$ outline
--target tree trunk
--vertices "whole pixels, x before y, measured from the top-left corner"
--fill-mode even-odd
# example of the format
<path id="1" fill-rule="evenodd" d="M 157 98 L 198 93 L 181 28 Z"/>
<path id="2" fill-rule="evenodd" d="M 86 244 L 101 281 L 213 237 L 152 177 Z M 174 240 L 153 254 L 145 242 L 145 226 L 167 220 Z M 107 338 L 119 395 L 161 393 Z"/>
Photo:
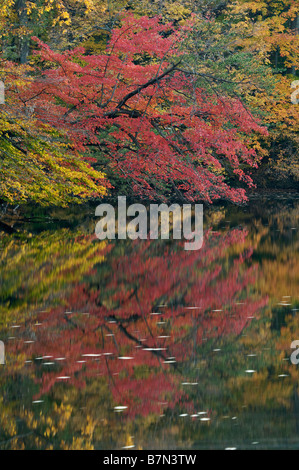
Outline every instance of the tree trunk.
<path id="1" fill-rule="evenodd" d="M 16 12 L 19 20 L 19 24 L 22 29 L 27 29 L 28 20 L 27 13 L 26 4 L 26 0 L 17 0 L 15 4 Z M 25 35 L 20 37 L 19 56 L 20 63 L 23 64 L 27 63 L 29 52 L 29 39 L 28 34 L 27 36 L 25 32 Z"/>
<path id="2" fill-rule="evenodd" d="M 292 26 L 294 30 L 297 35 L 299 34 L 299 15 L 298 15 L 293 22 Z M 296 71 L 297 72 L 295 67 L 293 65 L 292 70 L 292 74 L 295 75 L 296 75 Z"/>

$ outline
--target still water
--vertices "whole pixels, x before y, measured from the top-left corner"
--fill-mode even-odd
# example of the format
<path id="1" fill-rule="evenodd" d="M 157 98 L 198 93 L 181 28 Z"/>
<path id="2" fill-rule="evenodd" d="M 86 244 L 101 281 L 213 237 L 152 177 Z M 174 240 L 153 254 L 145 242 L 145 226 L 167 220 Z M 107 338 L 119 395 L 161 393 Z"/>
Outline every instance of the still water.
<path id="1" fill-rule="evenodd" d="M 94 235 L 95 223 L 94 208 L 77 208 L 72 211 L 54 210 L 44 213 L 27 209 L 26 219 L 16 222 L 18 233 L 0 236 L 0 339 L 5 345 L 5 364 L 0 366 L 0 449 L 187 449 L 299 449 L 299 366 L 291 362 L 291 343 L 299 338 L 299 198 L 287 196 L 253 198 L 245 207 L 220 206 L 204 209 L 204 244 L 200 251 L 184 251 L 182 241 L 98 241 Z"/>

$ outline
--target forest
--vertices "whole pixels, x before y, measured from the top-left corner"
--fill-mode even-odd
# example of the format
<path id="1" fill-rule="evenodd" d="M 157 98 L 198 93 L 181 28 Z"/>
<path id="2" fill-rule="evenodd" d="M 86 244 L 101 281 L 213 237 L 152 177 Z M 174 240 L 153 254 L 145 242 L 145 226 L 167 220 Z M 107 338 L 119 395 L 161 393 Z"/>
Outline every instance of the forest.
<path id="1" fill-rule="evenodd" d="M 265 189 L 298 189 L 299 174 L 297 81 L 299 65 L 299 3 L 295 0 L 192 0 L 126 0 L 0 0 L 1 39 L 0 76 L 3 87 L 0 109 L 0 149 L 1 155 L 0 200 L 3 205 L 14 207 L 29 203 L 45 206 L 65 206 L 119 194 L 150 200 L 204 201 L 209 204 L 218 199 L 240 204 L 246 201 L 248 193 Z"/>
<path id="2" fill-rule="evenodd" d="M 185 449 L 299 449 L 299 369 L 289 360 L 299 332 L 299 193 L 299 1 L 291 0 L 0 0 L 0 450 L 30 450 Z M 128 204 L 141 202 L 150 216 L 150 203 L 203 206 L 203 243 L 198 250 L 184 250 L 184 241 L 173 237 L 99 239 L 95 230 L 98 215 L 94 208 L 104 201 L 114 209 L 120 196 L 127 198 Z"/>

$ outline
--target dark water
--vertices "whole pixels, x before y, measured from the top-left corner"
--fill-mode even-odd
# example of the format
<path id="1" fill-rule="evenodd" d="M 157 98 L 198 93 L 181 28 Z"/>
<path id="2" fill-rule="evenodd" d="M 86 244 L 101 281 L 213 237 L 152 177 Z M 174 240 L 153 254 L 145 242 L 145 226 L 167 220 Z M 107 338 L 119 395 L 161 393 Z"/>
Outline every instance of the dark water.
<path id="1" fill-rule="evenodd" d="M 0 449 L 94 448 L 99 449 L 240 449 L 299 448 L 299 366 L 291 362 L 291 343 L 299 338 L 299 199 L 280 196 L 276 198 L 256 198 L 243 208 L 229 206 L 204 208 L 205 239 L 201 250 L 187 252 L 180 241 L 129 241 L 101 242 L 94 238 L 95 219 L 93 209 L 56 210 L 50 213 L 28 212 L 31 221 L 15 224 L 21 230 L 15 235 L 1 235 L 0 256 L 1 263 L 0 338 L 5 346 L 6 364 L 0 366 Z"/>

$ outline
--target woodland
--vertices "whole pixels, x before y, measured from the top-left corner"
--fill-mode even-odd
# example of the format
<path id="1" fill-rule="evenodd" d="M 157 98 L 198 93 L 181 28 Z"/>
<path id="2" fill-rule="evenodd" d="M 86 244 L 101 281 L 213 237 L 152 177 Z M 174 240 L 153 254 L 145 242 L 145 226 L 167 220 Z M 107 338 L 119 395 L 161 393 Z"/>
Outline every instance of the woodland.
<path id="1" fill-rule="evenodd" d="M 35 0 L 0 0 L 0 78 L 4 85 L 4 95 L 0 109 L 0 201 L 4 207 L 33 203 L 40 206 L 57 206 L 61 207 L 120 194 L 147 200 L 203 201 L 209 204 L 217 200 L 243 204 L 249 193 L 264 189 L 297 191 L 299 178 L 298 139 L 299 109 L 296 86 L 299 66 L 299 5 L 297 0 L 176 0 Z"/>
<path id="2" fill-rule="evenodd" d="M 5 346 L 5 364 L 0 371 L 0 449 L 177 449 L 242 447 L 299 448 L 299 370 L 289 360 L 291 342 L 296 339 L 299 326 L 298 272 L 299 172 L 299 0 L 0 0 L 0 339 Z M 94 206 L 103 200 L 114 200 L 125 195 L 130 201 L 204 203 L 204 242 L 201 250 L 185 251 L 181 240 L 120 240 L 116 243 L 96 240 Z"/>

